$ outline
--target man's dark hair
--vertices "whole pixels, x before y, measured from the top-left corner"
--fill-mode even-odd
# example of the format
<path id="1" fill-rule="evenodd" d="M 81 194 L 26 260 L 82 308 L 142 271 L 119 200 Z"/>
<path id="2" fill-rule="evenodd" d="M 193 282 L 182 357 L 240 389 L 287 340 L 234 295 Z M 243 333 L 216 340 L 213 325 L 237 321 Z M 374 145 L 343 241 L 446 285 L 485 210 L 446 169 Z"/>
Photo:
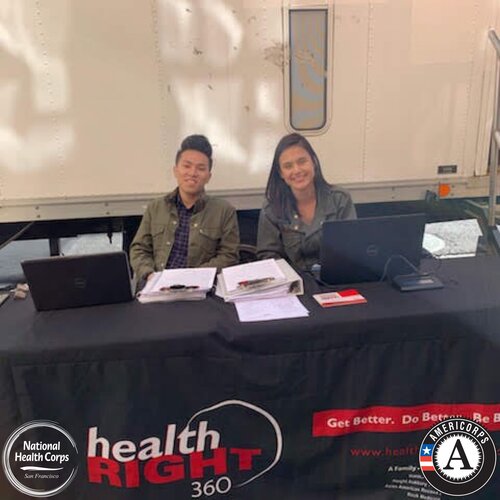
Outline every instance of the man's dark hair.
<path id="1" fill-rule="evenodd" d="M 175 162 L 177 164 L 180 156 L 184 151 L 189 150 L 195 150 L 204 154 L 208 158 L 209 162 L 209 171 L 212 167 L 212 148 L 208 140 L 204 135 L 195 134 L 187 137 L 182 141 L 180 148 L 176 153 Z"/>

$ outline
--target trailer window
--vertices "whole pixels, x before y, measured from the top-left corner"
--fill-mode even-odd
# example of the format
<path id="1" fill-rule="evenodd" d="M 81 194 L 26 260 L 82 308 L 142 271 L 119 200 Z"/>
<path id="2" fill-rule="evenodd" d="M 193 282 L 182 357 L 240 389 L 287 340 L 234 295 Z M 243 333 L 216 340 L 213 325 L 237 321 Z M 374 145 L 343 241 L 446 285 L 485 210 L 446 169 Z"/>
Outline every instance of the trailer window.
<path id="1" fill-rule="evenodd" d="M 288 22 L 289 34 L 289 66 L 288 77 L 289 99 L 289 123 L 292 128 L 298 131 L 318 131 L 327 125 L 327 79 L 328 69 L 327 65 L 328 57 L 328 9 L 290 9 Z"/>

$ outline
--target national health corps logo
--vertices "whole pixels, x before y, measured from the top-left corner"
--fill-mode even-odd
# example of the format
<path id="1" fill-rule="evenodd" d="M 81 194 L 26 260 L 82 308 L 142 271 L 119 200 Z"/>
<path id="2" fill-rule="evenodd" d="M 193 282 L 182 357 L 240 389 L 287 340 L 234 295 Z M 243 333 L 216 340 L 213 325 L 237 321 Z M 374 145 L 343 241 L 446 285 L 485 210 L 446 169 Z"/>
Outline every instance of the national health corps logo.
<path id="1" fill-rule="evenodd" d="M 425 478 L 431 486 L 442 493 L 454 496 L 466 496 L 478 491 L 489 481 L 495 469 L 496 463 L 496 450 L 492 438 L 483 426 L 472 420 L 460 417 L 445 419 L 432 427 L 423 439 L 420 450 L 420 468 Z"/>
<path id="2" fill-rule="evenodd" d="M 14 430 L 5 443 L 2 455 L 2 464 L 5 475 L 12 486 L 20 492 L 31 497 L 45 498 L 53 496 L 61 492 L 68 487 L 76 475 L 78 467 L 78 452 L 75 442 L 70 434 L 57 423 L 49 421 L 31 421 Z"/>

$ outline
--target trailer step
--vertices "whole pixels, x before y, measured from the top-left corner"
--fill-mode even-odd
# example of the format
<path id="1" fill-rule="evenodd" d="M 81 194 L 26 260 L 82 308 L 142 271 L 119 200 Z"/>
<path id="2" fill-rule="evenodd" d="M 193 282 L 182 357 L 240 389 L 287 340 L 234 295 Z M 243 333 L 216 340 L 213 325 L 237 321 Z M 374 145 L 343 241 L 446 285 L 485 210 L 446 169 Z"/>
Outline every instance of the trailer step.
<path id="1" fill-rule="evenodd" d="M 484 218 L 488 220 L 489 207 L 488 202 L 484 201 L 473 200 L 467 199 L 469 200 L 465 200 L 465 210 L 471 214 L 479 218 Z M 495 205 L 495 222 L 498 226 L 500 223 L 500 204 Z"/>

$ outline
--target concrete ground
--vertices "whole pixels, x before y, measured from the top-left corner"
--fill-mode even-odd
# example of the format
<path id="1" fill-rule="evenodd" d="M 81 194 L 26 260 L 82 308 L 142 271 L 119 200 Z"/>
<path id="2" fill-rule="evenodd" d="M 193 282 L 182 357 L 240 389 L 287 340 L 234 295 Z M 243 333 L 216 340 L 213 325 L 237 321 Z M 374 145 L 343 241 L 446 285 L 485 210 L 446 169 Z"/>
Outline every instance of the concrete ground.
<path id="1" fill-rule="evenodd" d="M 482 234 L 479 224 L 476 219 L 426 224 L 423 247 L 437 258 L 447 258 L 467 256 L 475 256 L 479 238 Z"/>

